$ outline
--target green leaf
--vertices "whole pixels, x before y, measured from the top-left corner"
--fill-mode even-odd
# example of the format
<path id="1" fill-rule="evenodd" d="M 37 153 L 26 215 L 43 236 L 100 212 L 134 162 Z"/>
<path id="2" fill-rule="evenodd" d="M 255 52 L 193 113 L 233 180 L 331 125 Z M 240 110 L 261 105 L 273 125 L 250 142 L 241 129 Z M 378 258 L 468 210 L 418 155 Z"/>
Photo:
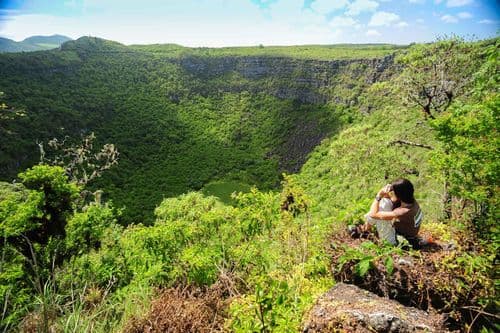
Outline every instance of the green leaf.
<path id="1" fill-rule="evenodd" d="M 361 277 L 365 276 L 369 269 L 371 268 L 372 264 L 372 258 L 368 258 L 360 261 L 356 266 L 356 270 L 357 274 Z"/>
<path id="2" fill-rule="evenodd" d="M 390 275 L 392 274 L 394 269 L 394 265 L 393 258 L 390 256 L 388 256 L 385 260 L 385 266 L 388 274 Z"/>

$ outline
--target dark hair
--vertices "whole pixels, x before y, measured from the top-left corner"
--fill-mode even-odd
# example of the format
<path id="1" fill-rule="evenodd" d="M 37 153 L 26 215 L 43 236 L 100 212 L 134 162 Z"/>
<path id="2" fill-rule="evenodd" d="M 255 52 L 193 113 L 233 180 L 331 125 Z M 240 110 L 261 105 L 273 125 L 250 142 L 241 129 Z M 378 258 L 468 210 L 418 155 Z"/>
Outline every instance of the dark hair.
<path id="1" fill-rule="evenodd" d="M 414 188 L 412 184 L 409 180 L 405 179 L 398 179 L 394 181 L 393 181 L 391 185 L 394 192 L 397 198 L 399 198 L 402 202 L 409 203 L 413 203 L 415 202 L 414 193 Z"/>

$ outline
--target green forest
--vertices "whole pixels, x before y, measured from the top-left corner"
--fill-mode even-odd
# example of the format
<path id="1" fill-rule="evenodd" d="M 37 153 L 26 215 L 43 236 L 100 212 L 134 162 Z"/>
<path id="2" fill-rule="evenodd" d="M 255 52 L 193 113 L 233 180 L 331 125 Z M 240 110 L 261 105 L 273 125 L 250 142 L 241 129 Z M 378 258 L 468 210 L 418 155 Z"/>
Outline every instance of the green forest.
<path id="1" fill-rule="evenodd" d="M 347 282 L 413 307 L 441 315 L 443 331 L 492 332 L 500 330 L 498 290 L 500 137 L 499 133 L 499 39 L 471 41 L 455 37 L 406 46 L 375 44 L 322 46 L 190 48 L 172 44 L 127 46 L 100 38 L 82 37 L 53 50 L 0 55 L 0 230 L 2 236 L 0 267 L 0 330 L 7 332 L 145 332 L 155 322 L 154 332 L 302 332 L 311 309 L 319 297 L 339 282 Z M 425 217 L 419 235 L 443 246 L 437 251 L 420 251 L 404 243 L 394 247 L 377 239 L 350 239 L 345 227 L 362 222 L 379 187 L 401 177 L 411 180 Z M 350 331 L 347 323 L 335 323 L 331 331 Z M 410 258 L 413 263 L 411 270 L 400 263 Z"/>

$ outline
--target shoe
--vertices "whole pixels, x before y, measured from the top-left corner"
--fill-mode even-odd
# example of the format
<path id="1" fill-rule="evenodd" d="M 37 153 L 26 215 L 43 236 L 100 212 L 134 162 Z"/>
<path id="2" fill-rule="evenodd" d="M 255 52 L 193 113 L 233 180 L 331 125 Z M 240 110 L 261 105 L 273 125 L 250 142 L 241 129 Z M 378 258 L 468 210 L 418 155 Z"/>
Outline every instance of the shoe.
<path id="1" fill-rule="evenodd" d="M 347 227 L 347 231 L 351 237 L 352 238 L 360 238 L 361 234 L 359 227 L 358 227 L 354 225 L 350 225 Z"/>

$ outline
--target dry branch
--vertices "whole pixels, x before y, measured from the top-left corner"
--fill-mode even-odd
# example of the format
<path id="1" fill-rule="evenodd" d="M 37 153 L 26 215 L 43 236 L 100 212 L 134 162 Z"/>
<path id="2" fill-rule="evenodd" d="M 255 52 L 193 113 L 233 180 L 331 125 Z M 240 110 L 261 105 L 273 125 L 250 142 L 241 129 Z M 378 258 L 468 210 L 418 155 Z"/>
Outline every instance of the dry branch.
<path id="1" fill-rule="evenodd" d="M 389 145 L 395 144 L 404 145 L 414 146 L 423 148 L 431 150 L 435 149 L 432 146 L 424 144 L 413 142 L 405 140 L 394 140 L 389 143 Z"/>

